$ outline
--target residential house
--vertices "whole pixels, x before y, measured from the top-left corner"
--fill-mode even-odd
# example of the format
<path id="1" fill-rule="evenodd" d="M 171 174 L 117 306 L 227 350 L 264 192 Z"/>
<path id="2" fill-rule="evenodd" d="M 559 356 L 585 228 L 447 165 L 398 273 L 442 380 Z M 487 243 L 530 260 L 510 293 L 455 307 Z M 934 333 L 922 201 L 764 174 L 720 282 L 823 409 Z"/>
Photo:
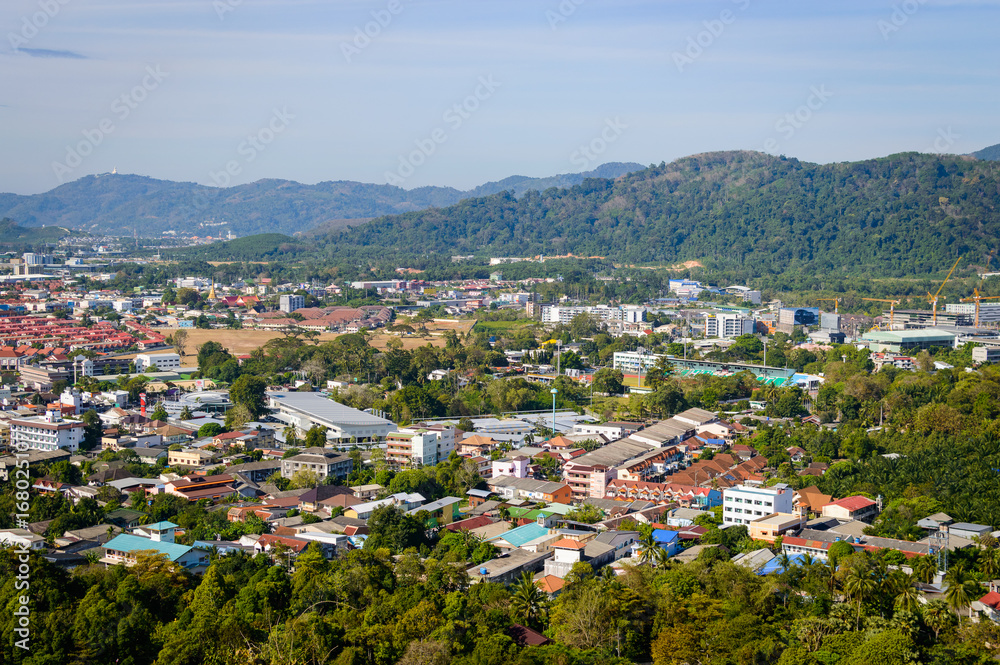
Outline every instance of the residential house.
<path id="1" fill-rule="evenodd" d="M 806 522 L 806 516 L 803 510 L 800 514 L 792 514 L 774 513 L 751 521 L 748 527 L 749 537 L 754 540 L 758 540 L 770 543 L 774 543 L 778 537 L 782 537 L 789 533 L 798 531 Z"/>
<path id="2" fill-rule="evenodd" d="M 430 502 L 408 511 L 408 515 L 418 516 L 422 513 L 426 513 L 425 526 L 429 529 L 445 526 L 454 523 L 459 514 L 458 510 L 461 499 L 449 496 L 432 502 Z"/>
<path id="3" fill-rule="evenodd" d="M 305 470 L 314 472 L 320 480 L 330 477 L 346 478 L 351 472 L 353 468 L 353 462 L 348 455 L 320 447 L 306 448 L 301 453 L 290 458 L 281 460 L 281 471 L 282 477 L 291 478 L 296 471 Z"/>
<path id="4" fill-rule="evenodd" d="M 823 517 L 831 517 L 843 520 L 856 520 L 871 523 L 879 513 L 879 507 L 877 502 L 859 495 L 855 495 L 834 501 L 822 507 L 821 513 Z"/>
<path id="5" fill-rule="evenodd" d="M 572 490 L 568 484 L 548 481 L 543 481 L 526 478 L 518 478 L 507 476 L 490 478 L 487 482 L 491 491 L 498 496 L 508 499 L 524 499 L 534 501 L 542 501 L 548 503 L 570 503 L 572 499 Z"/>

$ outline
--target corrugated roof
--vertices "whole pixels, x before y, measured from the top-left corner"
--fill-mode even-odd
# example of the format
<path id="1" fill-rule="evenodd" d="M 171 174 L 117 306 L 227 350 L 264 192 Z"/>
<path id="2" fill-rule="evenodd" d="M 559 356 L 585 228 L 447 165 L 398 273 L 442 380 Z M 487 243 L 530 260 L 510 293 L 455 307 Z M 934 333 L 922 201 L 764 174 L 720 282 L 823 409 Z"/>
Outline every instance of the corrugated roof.
<path id="1" fill-rule="evenodd" d="M 531 523 L 508 531 L 501 536 L 502 539 L 514 547 L 520 547 L 531 541 L 544 536 L 548 534 L 548 528 L 539 525 L 535 522 Z"/>
<path id="2" fill-rule="evenodd" d="M 171 561 L 175 561 L 192 549 L 192 547 L 175 543 L 153 541 L 149 539 L 127 534 L 121 534 L 104 544 L 104 549 L 127 552 L 152 551 L 166 555 Z"/>

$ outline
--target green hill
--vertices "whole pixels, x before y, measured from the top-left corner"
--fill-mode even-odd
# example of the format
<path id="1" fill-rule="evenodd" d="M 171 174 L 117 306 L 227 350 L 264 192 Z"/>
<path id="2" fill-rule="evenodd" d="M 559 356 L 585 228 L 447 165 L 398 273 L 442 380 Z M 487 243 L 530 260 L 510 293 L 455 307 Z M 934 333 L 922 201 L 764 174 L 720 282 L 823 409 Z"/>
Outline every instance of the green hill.
<path id="1" fill-rule="evenodd" d="M 908 153 L 868 161 L 821 165 L 746 151 L 701 154 L 631 173 L 617 180 L 591 179 L 571 188 L 530 192 L 519 198 L 506 193 L 463 201 L 453 206 L 383 218 L 355 228 L 335 230 L 326 237 L 338 254 L 370 257 L 467 254 L 510 256 L 574 254 L 604 256 L 628 263 L 699 261 L 711 266 L 741 269 L 748 276 L 806 269 L 821 274 L 850 272 L 886 276 L 921 275 L 948 267 L 961 254 L 970 262 L 984 261 L 1000 237 L 1000 181 L 988 163 L 965 157 Z"/>
<path id="2" fill-rule="evenodd" d="M 643 167 L 638 164 L 605 164 L 590 173 L 561 175 L 550 178 L 532 178 L 517 176 L 481 186 L 469 192 L 446 187 L 424 187 L 407 190 L 395 186 L 343 181 L 305 185 L 297 182 L 271 179 L 227 188 L 206 187 L 195 183 L 165 181 L 136 175 L 110 174 L 83 177 L 42 194 L 27 196 L 0 193 L 0 217 L 8 217 L 25 226 L 59 225 L 93 232 L 151 237 L 171 230 L 199 235 L 214 235 L 229 230 L 239 236 L 275 232 L 289 235 L 321 226 L 334 228 L 363 222 L 370 218 L 450 205 L 470 196 L 482 196 L 510 189 L 519 195 L 532 188 L 541 189 L 552 186 L 571 186 L 591 175 L 614 177 Z"/>
<path id="3" fill-rule="evenodd" d="M 996 144 L 982 149 L 970 154 L 974 157 L 978 159 L 992 161 L 1000 161 L 1000 144 Z"/>
<path id="4" fill-rule="evenodd" d="M 32 228 L 22 227 L 10 219 L 4 218 L 0 220 L 0 247 L 20 249 L 29 246 L 51 244 L 68 235 L 79 235 L 66 228 L 51 226 Z"/>

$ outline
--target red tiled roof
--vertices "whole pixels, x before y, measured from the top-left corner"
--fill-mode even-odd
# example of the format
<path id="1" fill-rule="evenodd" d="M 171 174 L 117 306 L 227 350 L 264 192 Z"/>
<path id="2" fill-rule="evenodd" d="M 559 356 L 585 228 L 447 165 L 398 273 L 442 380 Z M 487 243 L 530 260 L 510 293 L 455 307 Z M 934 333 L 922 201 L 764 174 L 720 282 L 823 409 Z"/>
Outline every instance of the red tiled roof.
<path id="1" fill-rule="evenodd" d="M 584 543 L 566 538 L 563 538 L 551 544 L 552 548 L 579 550 L 585 549 L 586 544 Z"/>
<path id="2" fill-rule="evenodd" d="M 863 509 L 876 504 L 876 502 L 860 495 L 856 495 L 854 496 L 846 497 L 830 503 L 826 506 L 838 506 L 852 512 Z"/>
<path id="3" fill-rule="evenodd" d="M 1000 593 L 992 591 L 979 599 L 979 602 L 994 609 L 995 610 L 1000 609 Z"/>
<path id="4" fill-rule="evenodd" d="M 471 530 L 494 523 L 493 518 L 483 515 L 463 520 L 446 525 L 445 528 L 451 531 Z"/>

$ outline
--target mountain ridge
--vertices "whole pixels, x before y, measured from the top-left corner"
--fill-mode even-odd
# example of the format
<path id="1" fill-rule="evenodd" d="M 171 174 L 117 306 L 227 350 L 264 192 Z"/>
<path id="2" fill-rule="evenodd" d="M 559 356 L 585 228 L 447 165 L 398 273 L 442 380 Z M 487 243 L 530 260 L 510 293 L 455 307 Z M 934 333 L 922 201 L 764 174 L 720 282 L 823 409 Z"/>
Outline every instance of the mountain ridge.
<path id="1" fill-rule="evenodd" d="M 238 235 L 278 232 L 290 235 L 332 222 L 362 220 L 454 204 L 466 198 L 511 190 L 519 197 L 533 187 L 572 186 L 597 173 L 619 176 L 644 167 L 634 163 L 608 163 L 588 172 L 538 178 L 515 176 L 482 185 L 466 192 L 454 188 L 430 186 L 405 190 L 399 187 L 351 181 L 325 181 L 310 185 L 279 179 L 264 179 L 228 188 L 214 188 L 195 183 L 163 180 L 132 174 L 103 174 L 87 176 L 36 195 L 0 194 L 0 218 L 7 217 L 26 227 L 57 225 L 97 233 L 155 236 L 170 230 L 201 235 L 217 235 L 229 230 Z"/>

